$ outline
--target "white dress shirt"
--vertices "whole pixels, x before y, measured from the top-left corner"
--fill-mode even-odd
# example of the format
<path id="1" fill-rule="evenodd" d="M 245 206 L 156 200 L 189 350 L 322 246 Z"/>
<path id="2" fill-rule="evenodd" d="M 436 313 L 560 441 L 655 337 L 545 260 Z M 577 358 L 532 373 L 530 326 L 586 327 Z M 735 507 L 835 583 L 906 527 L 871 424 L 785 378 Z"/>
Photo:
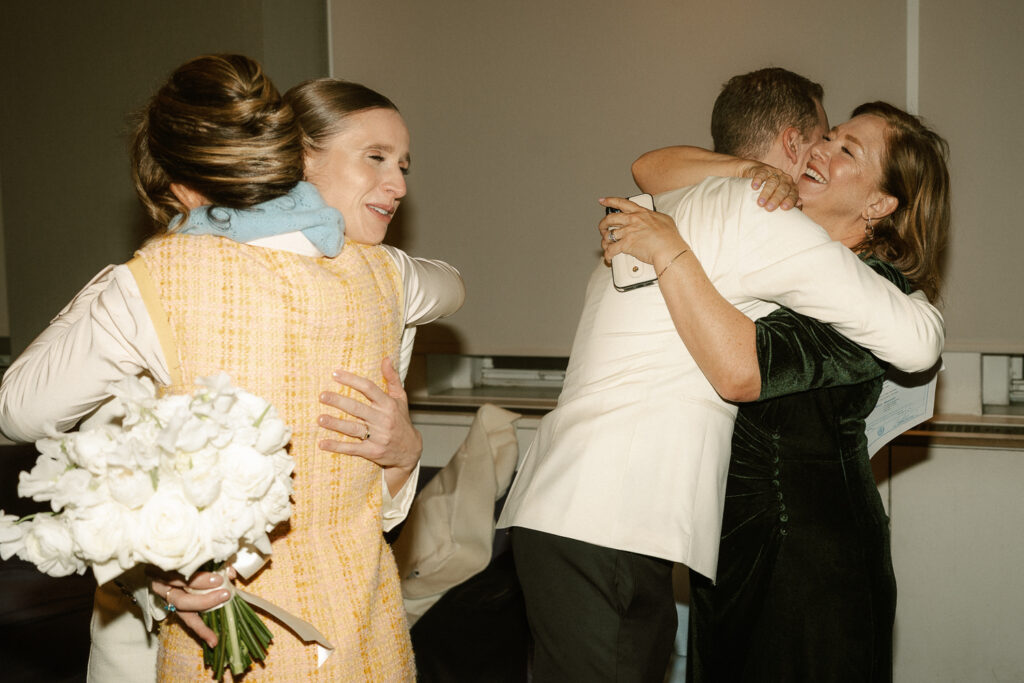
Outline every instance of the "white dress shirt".
<path id="1" fill-rule="evenodd" d="M 591 276 L 558 407 L 542 419 L 534 441 L 524 456 L 498 526 L 521 526 L 598 545 L 678 561 L 713 579 L 715 575 L 735 405 L 721 399 L 699 369 L 680 338 L 657 285 L 619 293 L 613 287 L 609 267 L 600 264 Z M 907 297 L 799 211 L 768 212 L 759 207 L 746 179 L 711 178 L 699 185 L 656 196 L 655 207 L 671 216 L 719 292 L 752 320 L 782 305 L 836 326 L 847 337 L 906 372 L 930 369 L 940 354 L 944 338 L 941 315 L 921 296 Z"/>

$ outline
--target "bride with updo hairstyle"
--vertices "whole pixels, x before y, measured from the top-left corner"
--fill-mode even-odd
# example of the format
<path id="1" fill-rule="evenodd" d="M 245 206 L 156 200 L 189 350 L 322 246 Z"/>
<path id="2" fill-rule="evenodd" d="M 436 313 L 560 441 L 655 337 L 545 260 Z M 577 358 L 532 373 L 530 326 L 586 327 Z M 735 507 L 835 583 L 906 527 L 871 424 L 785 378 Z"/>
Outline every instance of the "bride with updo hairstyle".
<path id="1" fill-rule="evenodd" d="M 132 150 L 132 176 L 137 193 L 151 219 L 161 228 L 166 228 L 176 214 L 186 214 L 189 206 L 175 194 L 173 187 L 186 188 L 208 199 L 212 205 L 234 209 L 245 209 L 288 193 L 302 177 L 302 143 L 293 113 L 258 63 L 242 55 L 210 55 L 194 59 L 179 67 L 138 115 Z"/>
<path id="2" fill-rule="evenodd" d="M 30 441 L 74 428 L 82 419 L 105 420 L 111 383 L 131 375 L 149 374 L 165 393 L 191 392 L 197 379 L 225 372 L 236 386 L 270 401 L 293 433 L 288 448 L 295 461 L 292 517 L 271 534 L 273 552 L 269 562 L 245 584 L 245 589 L 316 626 L 335 649 L 304 642 L 274 619 L 263 617 L 274 638 L 265 661 L 246 672 L 244 680 L 415 680 L 412 653 L 394 560 L 381 534 L 404 519 L 412 500 L 422 442 L 410 421 L 400 377 L 402 333 L 459 309 L 465 294 L 458 271 L 442 262 L 415 258 L 379 243 L 405 189 L 404 173 L 408 166 L 408 132 L 393 106 L 347 116 L 341 137 L 360 135 L 394 150 L 316 167 L 312 183 L 302 180 L 305 159 L 311 159 L 293 111 L 257 63 L 241 55 L 207 55 L 176 68 L 138 116 L 132 152 L 133 183 L 157 230 L 128 263 L 104 267 L 9 368 L 0 387 L 0 428 L 11 440 Z M 97 589 L 88 678 L 106 681 L 183 681 L 209 678 L 198 639 L 213 645 L 217 639 L 198 614 L 229 599 L 221 578 L 212 574 L 147 576 L 142 566 Z M 158 648 L 145 636 L 143 618 L 163 619 Z M 342 416 L 321 414 L 324 394 Z"/>

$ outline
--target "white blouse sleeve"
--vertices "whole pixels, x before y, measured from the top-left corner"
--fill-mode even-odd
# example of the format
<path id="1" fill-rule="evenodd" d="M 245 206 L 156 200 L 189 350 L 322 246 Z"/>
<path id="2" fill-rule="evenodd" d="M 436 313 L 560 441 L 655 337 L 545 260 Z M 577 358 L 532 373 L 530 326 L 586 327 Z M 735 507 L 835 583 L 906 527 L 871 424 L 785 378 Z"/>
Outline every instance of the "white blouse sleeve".
<path id="1" fill-rule="evenodd" d="M 382 246 L 395 261 L 403 280 L 405 323 L 405 329 L 401 342 L 397 369 L 404 382 L 408 369 L 414 344 L 417 325 L 423 325 L 456 312 L 463 304 L 465 297 L 464 283 L 457 269 L 442 261 L 412 257 L 399 249 L 386 245 Z"/>
<path id="2" fill-rule="evenodd" d="M 418 462 L 416 467 L 398 493 L 392 497 L 385 481 L 382 480 L 382 531 L 387 532 L 394 528 L 407 517 L 417 490 L 418 477 L 420 470 L 420 466 Z"/>
<path id="3" fill-rule="evenodd" d="M 108 385 L 126 376 L 148 371 L 158 383 L 168 383 L 169 373 L 157 335 L 133 277 L 126 265 L 107 267 L 88 283 L 14 362 L 5 374 L 0 389 L 0 431 L 14 441 L 32 441 L 67 431 L 109 397 Z"/>
<path id="4" fill-rule="evenodd" d="M 459 271 L 443 261 L 411 257 L 399 249 L 385 245 L 384 249 L 391 255 L 399 269 L 404 284 L 405 300 L 405 323 L 406 327 L 426 324 L 456 312 L 463 304 L 465 297 L 465 287 Z"/>
<path id="5" fill-rule="evenodd" d="M 463 304 L 465 297 L 464 283 L 457 269 L 442 261 L 412 257 L 399 249 L 386 245 L 382 246 L 395 261 L 403 280 L 405 324 L 397 369 L 404 382 L 411 358 L 417 325 L 426 324 L 456 312 Z M 388 531 L 406 518 L 415 495 L 420 467 L 418 463 L 416 468 L 396 496 L 392 497 L 386 484 L 382 481 L 383 515 L 383 530 Z"/>

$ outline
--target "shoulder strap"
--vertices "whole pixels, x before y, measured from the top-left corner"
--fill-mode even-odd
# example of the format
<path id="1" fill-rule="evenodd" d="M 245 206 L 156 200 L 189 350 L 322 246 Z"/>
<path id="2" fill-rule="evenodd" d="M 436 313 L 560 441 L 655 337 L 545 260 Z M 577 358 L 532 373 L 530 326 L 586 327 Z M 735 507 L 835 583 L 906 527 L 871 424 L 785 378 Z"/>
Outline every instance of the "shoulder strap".
<path id="1" fill-rule="evenodd" d="M 142 255 L 137 255 L 126 263 L 139 288 L 141 295 L 153 324 L 168 366 L 171 386 L 181 386 L 183 380 L 181 366 L 181 362 L 170 324 L 160 301 L 157 289 Z"/>

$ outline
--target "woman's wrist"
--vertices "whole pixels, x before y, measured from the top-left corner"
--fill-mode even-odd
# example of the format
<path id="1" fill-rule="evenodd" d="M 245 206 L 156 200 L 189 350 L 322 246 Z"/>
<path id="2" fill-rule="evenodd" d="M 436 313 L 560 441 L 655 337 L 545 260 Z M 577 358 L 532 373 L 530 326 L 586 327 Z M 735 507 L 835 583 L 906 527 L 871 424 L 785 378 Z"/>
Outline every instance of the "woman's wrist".
<path id="1" fill-rule="evenodd" d="M 656 276 L 660 279 L 679 259 L 690 251 L 688 247 L 678 250 L 671 258 L 670 257 L 660 269 L 656 265 Z"/>
<path id="2" fill-rule="evenodd" d="M 679 238 L 659 248 L 655 254 L 651 262 L 656 274 L 662 273 L 672 260 L 678 257 L 680 253 L 689 250 L 689 245 L 683 240 Z"/>
<path id="3" fill-rule="evenodd" d="M 757 171 L 765 166 L 763 163 L 755 160 L 743 158 L 736 158 L 734 162 L 735 170 L 732 176 L 740 178 L 753 178 Z"/>

